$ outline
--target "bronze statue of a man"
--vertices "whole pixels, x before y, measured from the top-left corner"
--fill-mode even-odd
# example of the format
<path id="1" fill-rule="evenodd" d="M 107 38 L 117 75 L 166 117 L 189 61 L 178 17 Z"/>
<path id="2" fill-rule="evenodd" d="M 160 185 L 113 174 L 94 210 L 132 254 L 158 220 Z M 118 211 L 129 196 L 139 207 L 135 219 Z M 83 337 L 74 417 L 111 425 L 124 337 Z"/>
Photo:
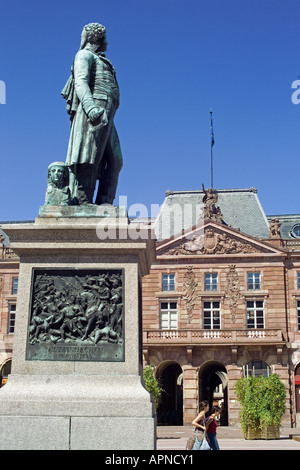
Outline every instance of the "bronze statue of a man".
<path id="1" fill-rule="evenodd" d="M 95 204 L 112 204 L 116 193 L 119 173 L 122 167 L 122 156 L 119 139 L 113 122 L 114 116 L 119 105 L 119 89 L 114 68 L 104 54 L 107 48 L 106 31 L 105 27 L 97 23 L 90 23 L 84 27 L 82 32 L 80 49 L 76 55 L 73 63 L 71 75 L 61 94 L 67 101 L 67 108 L 71 121 L 71 130 L 66 161 L 66 165 L 70 168 L 70 188 L 72 201 L 76 204 L 92 204 L 97 180 L 99 180 L 99 186 Z"/>

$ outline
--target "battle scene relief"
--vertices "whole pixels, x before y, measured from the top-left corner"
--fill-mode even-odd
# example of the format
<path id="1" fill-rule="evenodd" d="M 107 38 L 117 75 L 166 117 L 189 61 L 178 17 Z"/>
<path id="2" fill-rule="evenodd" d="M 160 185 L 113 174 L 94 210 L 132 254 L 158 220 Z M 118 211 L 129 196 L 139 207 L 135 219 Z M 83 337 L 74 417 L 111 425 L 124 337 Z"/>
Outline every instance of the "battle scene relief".
<path id="1" fill-rule="evenodd" d="M 26 358 L 32 360 L 119 361 L 124 361 L 124 336 L 123 332 L 124 312 L 123 292 L 124 282 L 122 270 L 100 270 L 66 269 L 60 270 L 34 269 L 33 274 L 30 320 L 28 330 L 28 337 Z"/>

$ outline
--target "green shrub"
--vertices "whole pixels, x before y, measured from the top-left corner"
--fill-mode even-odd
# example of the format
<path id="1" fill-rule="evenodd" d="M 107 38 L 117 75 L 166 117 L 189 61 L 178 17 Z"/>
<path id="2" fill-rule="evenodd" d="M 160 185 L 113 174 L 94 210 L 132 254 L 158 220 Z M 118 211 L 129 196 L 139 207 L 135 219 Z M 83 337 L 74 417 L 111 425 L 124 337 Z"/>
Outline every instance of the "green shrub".
<path id="1" fill-rule="evenodd" d="M 163 390 L 160 387 L 156 378 L 154 377 L 153 372 L 153 368 L 149 365 L 147 366 L 146 366 L 143 372 L 143 377 L 145 382 L 145 386 L 148 391 L 152 394 L 155 405 L 155 409 L 157 409 L 159 404 L 159 399 Z"/>
<path id="2" fill-rule="evenodd" d="M 245 377 L 238 380 L 234 387 L 237 399 L 241 405 L 240 415 L 242 431 L 245 435 L 249 427 L 253 431 L 273 425 L 280 425 L 282 417 L 285 411 L 285 407 L 286 393 L 284 385 L 277 374 L 273 374 L 268 377 Z"/>

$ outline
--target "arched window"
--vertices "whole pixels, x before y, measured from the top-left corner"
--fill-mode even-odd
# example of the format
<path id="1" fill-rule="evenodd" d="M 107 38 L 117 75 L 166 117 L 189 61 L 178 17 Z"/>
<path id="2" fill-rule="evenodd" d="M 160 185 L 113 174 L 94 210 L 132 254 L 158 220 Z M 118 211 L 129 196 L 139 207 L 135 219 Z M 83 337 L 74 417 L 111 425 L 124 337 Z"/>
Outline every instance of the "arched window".
<path id="1" fill-rule="evenodd" d="M 263 361 L 258 360 L 254 360 L 243 366 L 243 376 L 246 377 L 252 376 L 253 377 L 258 377 L 260 376 L 267 377 L 271 374 L 271 370 L 269 365 Z"/>

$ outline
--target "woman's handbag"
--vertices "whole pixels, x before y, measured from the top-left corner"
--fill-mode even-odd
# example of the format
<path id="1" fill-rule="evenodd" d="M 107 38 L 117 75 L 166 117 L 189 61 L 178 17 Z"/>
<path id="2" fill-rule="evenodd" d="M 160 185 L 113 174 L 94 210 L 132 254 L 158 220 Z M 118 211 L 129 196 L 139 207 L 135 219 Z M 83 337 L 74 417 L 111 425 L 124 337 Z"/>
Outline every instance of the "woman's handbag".
<path id="1" fill-rule="evenodd" d="M 189 437 L 187 440 L 186 446 L 186 450 L 192 450 L 196 439 L 196 438 L 195 434 L 194 436 Z"/>
<path id="2" fill-rule="evenodd" d="M 197 432 L 194 445 L 193 444 L 192 450 L 211 450 L 211 449 L 207 441 L 205 434 L 204 435 L 202 439 L 203 440 L 199 440 L 198 436 L 198 432 Z"/>
<path id="3" fill-rule="evenodd" d="M 198 432 L 197 435 L 196 435 L 194 444 L 192 448 L 192 450 L 200 450 L 200 445 L 201 447 L 202 440 L 199 440 L 198 436 Z"/>
<path id="4" fill-rule="evenodd" d="M 211 450 L 210 446 L 207 440 L 205 435 L 204 434 L 202 441 L 201 440 L 201 445 L 199 450 Z"/>

